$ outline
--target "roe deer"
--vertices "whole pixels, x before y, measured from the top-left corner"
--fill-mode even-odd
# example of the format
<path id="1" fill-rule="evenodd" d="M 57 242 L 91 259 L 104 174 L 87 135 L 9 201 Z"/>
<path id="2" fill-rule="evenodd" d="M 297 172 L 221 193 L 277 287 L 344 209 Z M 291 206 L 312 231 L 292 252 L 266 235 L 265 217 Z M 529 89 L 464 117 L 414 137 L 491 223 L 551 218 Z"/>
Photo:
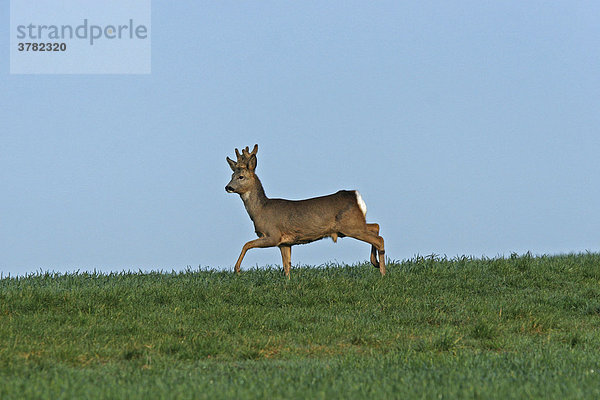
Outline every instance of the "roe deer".
<path id="1" fill-rule="evenodd" d="M 239 194 L 254 225 L 258 239 L 252 240 L 245 244 L 235 265 L 235 272 L 239 273 L 242 260 L 249 249 L 258 247 L 262 248 L 278 246 L 280 248 L 285 275 L 289 278 L 291 263 L 291 245 L 308 243 L 330 236 L 335 243 L 338 237 L 348 236 L 371 244 L 370 262 L 380 270 L 381 275 L 385 275 L 385 261 L 384 240 L 379 234 L 379 225 L 375 223 L 366 223 L 366 206 L 358 191 L 341 190 L 334 194 L 302 200 L 271 199 L 266 196 L 262 185 L 255 171 L 257 163 L 256 153 L 259 145 L 255 145 L 251 153 L 247 147 L 240 152 L 235 148 L 237 158 L 235 162 L 227 156 L 227 161 L 233 172 L 231 180 L 225 188 L 226 192 Z"/>

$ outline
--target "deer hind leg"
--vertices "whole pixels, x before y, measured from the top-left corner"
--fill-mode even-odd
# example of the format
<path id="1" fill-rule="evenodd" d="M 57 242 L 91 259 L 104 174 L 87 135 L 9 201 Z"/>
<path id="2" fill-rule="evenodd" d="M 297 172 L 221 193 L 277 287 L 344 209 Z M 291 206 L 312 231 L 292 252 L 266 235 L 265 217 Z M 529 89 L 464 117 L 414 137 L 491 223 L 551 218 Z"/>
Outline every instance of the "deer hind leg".
<path id="1" fill-rule="evenodd" d="M 370 260 L 372 264 L 375 268 L 379 268 L 379 262 L 377 258 L 377 251 L 376 247 L 372 244 L 371 249 Z M 380 227 L 377 223 L 367 223 L 367 229 L 377 235 L 379 235 L 379 231 Z"/>
<path id="2" fill-rule="evenodd" d="M 234 268 L 236 273 L 240 272 L 241 263 L 247 251 L 252 248 L 258 248 L 273 247 L 277 245 L 277 240 L 267 236 L 264 236 L 257 239 L 247 242 L 243 247 L 240 256 L 239 256 Z"/>
<path id="3" fill-rule="evenodd" d="M 369 228 L 368 225 L 365 229 L 356 231 L 342 232 L 345 235 L 371 244 L 376 250 L 379 256 L 379 268 L 381 275 L 385 275 L 386 271 L 385 266 L 385 260 L 384 239 L 373 231 L 373 227 Z"/>
<path id="4" fill-rule="evenodd" d="M 282 263 L 286 277 L 289 279 L 290 278 L 291 258 L 291 246 L 289 245 L 280 245 L 279 247 L 281 252 L 282 258 Z"/>

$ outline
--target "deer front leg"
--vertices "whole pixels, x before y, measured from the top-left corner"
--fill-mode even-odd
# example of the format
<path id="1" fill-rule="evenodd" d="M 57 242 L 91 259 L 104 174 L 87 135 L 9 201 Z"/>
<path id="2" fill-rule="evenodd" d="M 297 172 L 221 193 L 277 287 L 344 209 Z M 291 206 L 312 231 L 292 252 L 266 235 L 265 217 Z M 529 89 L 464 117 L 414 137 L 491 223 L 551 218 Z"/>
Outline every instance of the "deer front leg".
<path id="1" fill-rule="evenodd" d="M 291 258 L 291 246 L 287 245 L 280 245 L 279 247 L 281 252 L 282 258 L 282 263 L 285 273 L 285 274 L 288 279 L 290 278 Z"/>
<path id="2" fill-rule="evenodd" d="M 272 237 L 264 236 L 257 239 L 247 242 L 243 247 L 240 255 L 235 265 L 235 272 L 239 274 L 241 264 L 246 252 L 250 249 L 260 247 L 260 248 L 273 247 L 277 245 L 278 241 Z"/>

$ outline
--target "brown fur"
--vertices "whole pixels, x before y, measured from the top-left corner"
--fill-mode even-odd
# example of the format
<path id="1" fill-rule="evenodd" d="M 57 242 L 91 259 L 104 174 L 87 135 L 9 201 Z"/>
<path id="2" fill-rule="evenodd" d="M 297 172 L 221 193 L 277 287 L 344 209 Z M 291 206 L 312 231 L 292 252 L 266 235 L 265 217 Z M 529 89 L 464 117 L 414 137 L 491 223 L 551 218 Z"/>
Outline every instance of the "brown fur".
<path id="1" fill-rule="evenodd" d="M 239 273 L 242 260 L 247 250 L 258 247 L 280 247 L 285 274 L 289 277 L 291 262 L 291 245 L 309 243 L 329 236 L 336 242 L 338 237 L 348 236 L 372 244 L 370 260 L 372 264 L 380 269 L 381 274 L 385 275 L 385 261 L 384 240 L 379 234 L 379 224 L 366 224 L 365 217 L 358 205 L 355 191 L 342 190 L 330 195 L 301 200 L 269 199 L 265 194 L 262 184 L 255 173 L 258 145 L 255 145 L 252 153 L 247 146 L 241 153 L 235 148 L 237 159 L 236 163 L 227 157 L 227 161 L 233 171 L 232 178 L 226 188 L 229 193 L 238 193 L 241 197 L 248 213 L 254 224 L 255 231 L 259 238 L 248 242 L 244 245 L 235 266 L 235 271 Z"/>

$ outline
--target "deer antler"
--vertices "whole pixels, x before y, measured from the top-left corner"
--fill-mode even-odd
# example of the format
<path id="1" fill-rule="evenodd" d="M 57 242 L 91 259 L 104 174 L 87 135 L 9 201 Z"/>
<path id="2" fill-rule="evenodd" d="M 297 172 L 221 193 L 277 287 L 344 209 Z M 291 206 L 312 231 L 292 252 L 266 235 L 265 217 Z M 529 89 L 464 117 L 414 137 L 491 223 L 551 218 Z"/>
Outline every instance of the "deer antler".
<path id="1" fill-rule="evenodd" d="M 236 166 L 241 167 L 247 167 L 248 162 L 252 156 L 257 154 L 258 149 L 258 145 L 256 144 L 255 144 L 253 149 L 250 153 L 248 145 L 245 147 L 240 154 L 239 150 L 236 147 L 235 151 L 237 159 Z"/>
<path id="2" fill-rule="evenodd" d="M 250 159 L 251 156 L 256 154 L 258 149 L 258 145 L 256 144 L 255 144 L 253 149 L 252 152 L 249 152 L 249 148 L 247 145 L 246 148 L 242 150 L 242 154 L 246 159 Z"/>

